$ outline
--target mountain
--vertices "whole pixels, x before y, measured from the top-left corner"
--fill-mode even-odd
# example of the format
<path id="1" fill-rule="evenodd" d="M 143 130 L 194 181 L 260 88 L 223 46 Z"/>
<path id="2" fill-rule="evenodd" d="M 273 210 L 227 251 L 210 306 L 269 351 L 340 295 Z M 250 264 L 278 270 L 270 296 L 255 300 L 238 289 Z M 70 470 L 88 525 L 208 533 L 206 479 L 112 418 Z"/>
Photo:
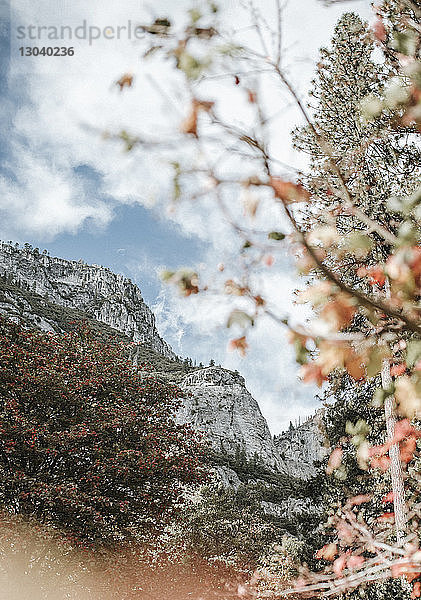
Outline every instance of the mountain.
<path id="1" fill-rule="evenodd" d="M 301 478 L 306 479 L 310 479 L 316 475 L 321 461 L 328 455 L 328 449 L 326 446 L 326 441 L 327 437 L 324 432 L 323 417 L 323 410 L 318 410 L 316 414 L 308 419 L 301 425 L 274 437 L 274 444 L 278 451 L 283 470 L 290 473 L 299 473 Z"/>
<path id="2" fill-rule="evenodd" d="M 175 354 L 167 343 L 160 336 L 157 330 L 153 313 L 144 302 L 139 288 L 123 275 L 115 274 L 108 269 L 98 265 L 88 265 L 81 261 L 71 261 L 50 256 L 26 245 L 21 249 L 8 243 L 0 242 L 0 274 L 11 284 L 42 297 L 53 304 L 68 308 L 82 310 L 90 317 L 113 328 L 122 333 L 135 343 L 145 344 L 165 357 L 176 358 Z M 40 319 L 38 326 L 47 330 L 56 329 L 55 324 L 47 319 Z M 13 295 L 8 294 L 2 302 L 13 304 Z M 31 320 L 31 310 L 28 306 L 27 316 Z M 22 309 L 16 306 L 17 311 Z"/>
<path id="3" fill-rule="evenodd" d="M 315 423 L 308 423 L 273 439 L 258 404 L 246 388 L 244 379 L 240 374 L 215 366 L 196 368 L 179 358 L 158 332 L 153 313 L 145 303 L 138 287 L 123 275 L 115 274 L 105 267 L 52 257 L 33 248 L 28 244 L 21 248 L 10 243 L 0 242 L 0 313 L 47 331 L 63 332 L 70 329 L 73 321 L 86 320 L 96 334 L 104 338 L 116 337 L 122 340 L 135 342 L 132 352 L 134 362 L 150 362 L 157 374 L 180 385 L 186 392 L 184 402 L 177 415 L 177 420 L 182 423 L 190 423 L 207 436 L 219 477 L 225 484 L 235 486 L 242 480 L 271 479 L 273 473 L 295 481 L 311 478 L 317 474 L 314 463 L 323 457 L 322 435 Z"/>

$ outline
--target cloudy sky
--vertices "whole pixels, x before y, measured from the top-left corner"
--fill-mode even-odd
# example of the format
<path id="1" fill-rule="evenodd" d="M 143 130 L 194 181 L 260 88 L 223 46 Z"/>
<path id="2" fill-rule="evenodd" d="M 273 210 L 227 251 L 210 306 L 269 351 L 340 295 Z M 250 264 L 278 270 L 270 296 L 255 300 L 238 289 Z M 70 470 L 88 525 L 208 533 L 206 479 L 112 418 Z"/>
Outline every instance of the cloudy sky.
<path id="1" fill-rule="evenodd" d="M 227 350 L 228 334 L 225 325 L 229 308 L 224 299 L 214 296 L 185 300 L 160 285 L 159 269 L 193 265 L 210 278 L 221 261 L 229 265 L 238 247 L 223 219 L 210 203 L 183 203 L 174 211 L 168 211 L 169 171 L 167 162 L 142 149 L 126 154 L 120 145 L 105 139 L 101 132 L 129 131 L 163 138 L 176 131 L 187 105 L 184 95 L 172 86 L 170 65 L 143 60 L 143 40 L 128 39 L 128 28 L 167 15 L 177 22 L 194 1 L 91 0 L 44 0 L 41 4 L 28 0 L 12 0 L 10 11 L 10 48 L 3 27 L 1 31 L 1 104 L 0 239 L 27 242 L 58 256 L 104 265 L 137 281 L 148 304 L 155 310 L 160 331 L 178 354 L 207 363 L 211 358 L 229 368 L 240 369 L 275 434 L 291 421 L 312 413 L 317 406 L 316 391 L 299 383 L 292 353 L 283 330 L 263 319 L 252 333 L 250 353 L 243 359 Z M 327 45 L 337 18 L 348 9 L 372 19 L 368 0 L 357 0 L 327 7 L 320 0 L 290 0 L 283 12 L 283 42 L 287 66 L 298 90 L 304 95 L 311 80 L 320 45 Z M 301 315 L 292 305 L 292 292 L 298 283 L 286 251 L 262 277 L 261 288 L 274 300 L 279 313 Z M 52 27 L 80 27 L 79 38 L 86 34 L 96 38 L 100 29 L 121 27 L 120 39 L 81 39 L 65 40 L 59 45 L 75 47 L 73 57 L 21 57 L 19 47 L 57 45 L 45 37 Z M 301 121 L 297 112 L 280 93 L 284 108 L 274 122 L 273 149 L 281 161 L 304 169 L 305 158 L 294 154 L 288 132 Z M 224 117 L 247 126 L 248 108 L 237 99 L 238 91 L 228 91 L 219 83 L 208 88 L 208 95 L 224 100 Z M 241 29 L 249 42 L 254 42 L 241 1 L 224 1 L 221 20 L 227 32 Z M 126 71 L 135 74 L 134 87 L 120 94 L 114 83 Z M 283 225 L 269 207 L 259 216 L 262 226 Z M 272 0 L 261 0 L 257 3 L 269 24 L 274 20 Z M 279 98 L 268 94 L 268 111 L 277 112 Z M 0 18 L 8 19 L 6 3 L 2 2 Z M 30 39 L 38 33 L 38 27 L 51 28 L 40 30 L 41 39 Z"/>

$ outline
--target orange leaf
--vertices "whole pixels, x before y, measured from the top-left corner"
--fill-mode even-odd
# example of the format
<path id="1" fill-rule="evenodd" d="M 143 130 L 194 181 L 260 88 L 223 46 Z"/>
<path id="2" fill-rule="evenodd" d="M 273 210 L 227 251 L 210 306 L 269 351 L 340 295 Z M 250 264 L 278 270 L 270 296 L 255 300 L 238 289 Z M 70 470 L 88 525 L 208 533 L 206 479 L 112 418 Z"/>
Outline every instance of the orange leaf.
<path id="1" fill-rule="evenodd" d="M 382 502 L 385 503 L 390 503 L 394 501 L 394 494 L 391 490 L 388 494 L 383 497 Z"/>
<path id="2" fill-rule="evenodd" d="M 214 106 L 214 102 L 201 100 L 193 98 L 191 106 L 190 112 L 186 118 L 182 123 L 180 129 L 182 133 L 195 135 L 193 136 L 198 137 L 197 131 L 198 117 L 200 111 L 209 112 L 212 108 Z"/>
<path id="3" fill-rule="evenodd" d="M 382 521 L 386 521 L 390 522 L 394 521 L 395 516 L 394 512 L 385 512 L 377 518 L 377 520 Z"/>
<path id="4" fill-rule="evenodd" d="M 133 82 L 134 78 L 132 74 L 127 73 L 123 75 L 120 79 L 116 81 L 116 85 L 120 87 L 120 93 L 126 87 L 132 87 Z"/>
<path id="5" fill-rule="evenodd" d="M 371 461 L 371 467 L 373 468 L 377 468 L 383 471 L 383 472 L 387 471 L 390 465 L 390 458 L 385 456 L 382 456 L 378 458 L 373 458 Z"/>
<path id="6" fill-rule="evenodd" d="M 333 561 L 337 553 L 337 545 L 333 543 L 329 543 L 331 544 L 327 544 L 320 549 L 316 552 L 315 557 L 317 559 L 323 559 L 329 561 Z"/>
<path id="7" fill-rule="evenodd" d="M 412 589 L 411 599 L 415 598 L 419 598 L 421 595 L 421 582 L 417 581 L 418 582 L 414 583 L 414 587 Z"/>
<path id="8" fill-rule="evenodd" d="M 390 369 L 390 375 L 396 377 L 403 375 L 406 371 L 407 367 L 405 363 L 401 363 L 399 364 L 393 365 Z"/>
<path id="9" fill-rule="evenodd" d="M 351 353 L 349 357 L 346 360 L 345 367 L 347 371 L 352 378 L 357 381 L 363 379 L 365 376 L 365 368 L 362 363 L 362 359 L 355 353 Z"/>
<path id="10" fill-rule="evenodd" d="M 412 436 L 401 442 L 400 447 L 400 459 L 404 464 L 408 464 L 413 459 L 416 448 L 417 442 L 415 437 Z"/>
<path id="11" fill-rule="evenodd" d="M 348 298 L 337 297 L 336 299 L 327 302 L 320 314 L 322 319 L 332 325 L 335 329 L 340 330 L 351 321 L 354 316 L 357 308 L 349 302 Z"/>
<path id="12" fill-rule="evenodd" d="M 301 183 L 296 184 L 292 182 L 283 180 L 279 177 L 270 177 L 270 185 L 273 189 L 275 193 L 275 197 L 287 203 L 300 202 L 308 202 L 310 199 L 310 193 L 305 189 Z"/>
<path id="13" fill-rule="evenodd" d="M 382 265 L 378 265 L 369 269 L 365 267 L 361 267 L 356 271 L 357 276 L 361 277 L 365 277 L 365 276 L 369 277 L 371 286 L 378 285 L 379 287 L 383 287 L 386 281 L 386 277 Z"/>
<path id="14" fill-rule="evenodd" d="M 415 572 L 410 572 L 405 574 L 405 577 L 409 583 L 416 579 L 420 576 L 420 572 L 414 571 Z M 411 565 L 411 568 L 418 567 L 419 569 L 419 564 L 415 564 Z"/>
<path id="15" fill-rule="evenodd" d="M 245 335 L 241 337 L 236 339 L 231 340 L 229 344 L 229 350 L 238 350 L 240 354 L 244 357 L 248 348 L 248 346 Z"/>
<path id="16" fill-rule="evenodd" d="M 300 370 L 300 374 L 303 379 L 304 383 L 310 383 L 314 382 L 319 387 L 321 387 L 322 383 L 327 380 L 326 374 L 323 374 L 321 366 L 313 362 L 303 365 Z"/>

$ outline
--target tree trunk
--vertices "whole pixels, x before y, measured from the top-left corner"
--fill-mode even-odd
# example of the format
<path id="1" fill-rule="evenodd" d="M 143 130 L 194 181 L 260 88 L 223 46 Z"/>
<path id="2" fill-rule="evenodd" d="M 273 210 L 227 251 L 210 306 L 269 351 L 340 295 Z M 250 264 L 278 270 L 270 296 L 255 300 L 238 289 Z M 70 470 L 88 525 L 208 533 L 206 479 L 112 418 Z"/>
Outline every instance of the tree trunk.
<path id="1" fill-rule="evenodd" d="M 407 519 L 403 473 L 400 457 L 399 443 L 394 443 L 389 450 L 391 480 L 392 486 L 394 509 L 396 536 L 398 544 L 405 536 L 407 523 Z M 384 404 L 384 408 L 387 436 L 387 441 L 393 440 L 395 432 L 396 417 L 394 396 L 388 395 L 385 400 Z M 389 361 L 385 359 L 382 365 L 381 378 L 382 386 L 384 390 L 390 389 L 392 385 L 392 380 Z M 385 295 L 387 299 L 391 298 L 389 278 L 386 278 L 385 285 Z"/>
<path id="2" fill-rule="evenodd" d="M 390 464 L 390 469 L 392 486 L 394 509 L 396 534 L 396 538 L 399 543 L 404 538 L 406 529 L 407 521 L 403 475 L 402 465 L 400 460 L 399 443 L 394 443 L 389 450 Z M 387 441 L 391 441 L 394 437 L 396 420 L 394 406 L 394 396 L 388 395 L 385 400 L 384 407 L 387 435 Z M 381 377 L 383 390 L 391 387 L 392 383 L 392 379 L 390 373 L 390 366 L 387 358 L 383 363 Z"/>

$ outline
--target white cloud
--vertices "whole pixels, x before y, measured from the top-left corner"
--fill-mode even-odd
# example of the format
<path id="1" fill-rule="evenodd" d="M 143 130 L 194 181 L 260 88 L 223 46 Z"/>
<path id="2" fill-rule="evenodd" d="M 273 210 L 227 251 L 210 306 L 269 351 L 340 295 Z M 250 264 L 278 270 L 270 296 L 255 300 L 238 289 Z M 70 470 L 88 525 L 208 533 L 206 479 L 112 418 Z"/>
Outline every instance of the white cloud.
<path id="1" fill-rule="evenodd" d="M 103 228 L 112 220 L 114 204 L 142 203 L 163 212 L 170 189 L 168 167 L 151 151 L 127 154 L 116 144 L 101 139 L 99 132 L 126 129 L 159 137 L 175 131 L 185 109 L 182 96 L 171 92 L 169 100 L 158 92 L 148 76 L 152 77 L 165 87 L 171 77 L 170 69 L 140 60 L 140 46 L 130 42 L 99 40 L 91 46 L 75 40 L 75 56 L 66 58 L 19 58 L 17 47 L 23 43 L 14 41 L 10 78 L 11 91 L 22 103 L 15 107 L 12 124 L 6 134 L 12 141 L 8 149 L 9 177 L 0 180 L 1 237 L 21 239 L 27 233 L 36 233 L 50 239 L 61 232 L 75 233 L 89 221 Z M 312 400 L 314 390 L 296 384 L 296 371 L 291 350 L 282 331 L 267 319 L 262 320 L 251 335 L 252 349 L 249 356 L 242 361 L 235 355 L 226 351 L 228 336 L 225 326 L 229 306 L 219 298 L 181 300 L 164 291 L 155 307 L 160 327 L 178 352 L 215 360 L 243 372 L 250 388 L 260 402 L 274 429 L 288 422 L 296 412 L 305 413 L 317 404 Z M 169 13 L 180 12 L 191 3 L 185 0 L 176 3 L 162 0 L 149 4 L 129 0 L 119 3 L 101 0 L 90 0 L 88 11 L 85 0 L 75 0 L 71 3 L 20 1 L 18 17 L 21 23 L 78 25 L 85 19 L 98 26 L 125 24 L 130 17 L 136 23 Z M 358 9 L 368 15 L 370 3 L 363 1 L 346 3 L 328 10 L 318 0 L 290 3 L 285 18 L 285 45 L 289 47 L 289 68 L 292 78 L 303 91 L 308 86 L 318 47 L 327 42 L 337 16 L 346 9 Z M 233 271 L 238 241 L 231 235 L 229 227 L 210 201 L 193 204 L 183 203 L 169 216 L 186 235 L 199 237 L 206 245 L 202 273 L 209 278 L 221 260 Z M 264 292 L 282 311 L 301 318 L 305 314 L 292 307 L 290 293 L 296 284 L 290 263 L 281 255 L 278 262 L 263 278 Z M 296 110 L 288 108 L 273 121 L 272 149 L 282 161 L 303 166 L 304 162 L 291 148 L 289 132 L 299 118 Z M 220 111 L 226 118 L 249 125 L 250 116 L 246 109 L 241 109 L 240 92 L 235 90 Z M 286 227 L 273 205 L 266 204 L 256 223 L 274 228 Z M 130 69 L 136 72 L 136 87 L 120 94 L 112 82 Z M 144 256 L 137 266 L 128 263 L 127 269 L 150 275 L 158 268 L 153 258 Z M 96 175 L 97 189 L 87 188 L 75 169 L 82 165 L 90 167 Z M 237 2 L 225 2 L 230 23 L 240 24 Z M 273 87 L 268 86 L 267 106 L 271 113 L 278 112 L 278 103 L 272 99 Z M 211 96 L 221 94 L 221 85 L 217 82 L 203 89 Z M 241 214 L 243 206 L 237 197 L 230 200 L 234 214 Z M 260 5 L 267 9 L 268 0 L 260 0 Z"/>

